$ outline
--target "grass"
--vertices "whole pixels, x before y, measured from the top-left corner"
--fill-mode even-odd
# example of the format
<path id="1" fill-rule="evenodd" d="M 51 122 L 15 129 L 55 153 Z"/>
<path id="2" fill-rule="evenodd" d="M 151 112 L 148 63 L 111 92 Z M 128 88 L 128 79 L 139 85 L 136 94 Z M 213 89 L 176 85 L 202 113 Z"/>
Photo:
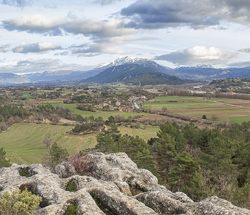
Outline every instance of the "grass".
<path id="1" fill-rule="evenodd" d="M 202 97 L 178 96 L 161 96 L 163 97 L 158 97 L 146 103 L 145 103 L 144 107 L 149 109 L 158 110 L 165 108 L 174 113 L 201 118 L 204 114 L 210 119 L 216 119 L 236 123 L 241 123 L 250 120 L 250 101 L 248 100 L 233 99 L 221 98 L 212 98 L 210 99 Z"/>
<path id="2" fill-rule="evenodd" d="M 119 127 L 119 129 L 122 135 L 123 134 L 127 134 L 131 136 L 138 136 L 146 141 L 149 140 L 149 139 L 157 136 L 157 133 L 159 129 L 159 127 L 153 126 L 147 126 L 143 129 L 139 129 L 124 127 Z"/>
<path id="3" fill-rule="evenodd" d="M 46 148 L 42 143 L 45 136 L 49 135 L 52 139 L 52 140 L 57 142 L 61 146 L 67 149 L 70 154 L 73 154 L 85 149 L 95 147 L 96 143 L 96 136 L 97 135 L 93 134 L 81 136 L 70 135 L 66 133 L 73 128 L 70 126 L 48 125 L 46 124 L 30 124 L 20 123 L 12 126 L 9 130 L 5 132 L 0 134 L 0 147 L 3 147 L 7 153 L 7 157 L 8 156 L 12 162 L 21 163 L 40 163 L 44 158 L 46 154 Z"/>
<path id="4" fill-rule="evenodd" d="M 9 128 L 6 132 L 0 133 L 0 147 L 3 147 L 7 153 L 7 157 L 13 162 L 21 164 L 36 163 L 41 163 L 46 155 L 46 146 L 42 143 L 45 137 L 49 135 L 53 141 L 57 142 L 61 146 L 66 149 L 71 155 L 79 152 L 79 151 L 95 147 L 96 143 L 96 134 L 80 135 L 71 135 L 66 133 L 71 130 L 72 126 L 51 125 L 47 124 L 38 124 L 18 123 Z M 119 128 L 122 134 L 128 134 L 133 136 L 137 135 L 145 140 L 155 137 L 159 127 L 148 126 L 144 129 L 135 129 L 123 127 Z"/>

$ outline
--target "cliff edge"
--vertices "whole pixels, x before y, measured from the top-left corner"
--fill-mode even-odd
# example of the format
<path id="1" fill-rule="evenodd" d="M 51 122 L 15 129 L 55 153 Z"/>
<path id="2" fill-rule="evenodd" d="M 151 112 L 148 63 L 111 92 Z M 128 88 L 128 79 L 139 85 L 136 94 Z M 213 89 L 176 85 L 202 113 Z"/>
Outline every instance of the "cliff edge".
<path id="1" fill-rule="evenodd" d="M 64 215 L 69 205 L 76 204 L 77 210 L 77 214 L 92 215 L 145 215 L 168 214 L 205 215 L 250 215 L 250 211 L 233 205 L 229 202 L 214 196 L 199 202 L 195 202 L 185 194 L 180 192 L 174 193 L 159 184 L 157 179 L 151 172 L 139 168 L 125 153 L 111 154 L 106 155 L 102 153 L 90 153 L 81 157 L 73 165 L 67 162 L 57 165 L 54 173 L 47 168 L 41 165 L 17 165 L 15 164 L 10 167 L 0 169 L 0 196 L 7 191 L 13 191 L 17 189 L 27 189 L 33 193 L 42 197 L 42 201 L 39 208 L 35 213 L 39 215 Z"/>

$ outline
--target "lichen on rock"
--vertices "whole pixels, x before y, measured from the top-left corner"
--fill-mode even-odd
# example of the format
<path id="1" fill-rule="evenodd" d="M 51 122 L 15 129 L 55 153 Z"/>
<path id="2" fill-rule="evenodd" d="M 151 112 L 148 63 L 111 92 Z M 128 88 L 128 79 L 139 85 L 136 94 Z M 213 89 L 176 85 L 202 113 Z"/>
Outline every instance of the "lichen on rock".
<path id="1" fill-rule="evenodd" d="M 10 167 L 0 169 L 0 197 L 7 191 L 13 191 L 19 189 L 27 189 L 31 192 L 42 197 L 42 202 L 36 212 L 39 215 L 63 215 L 69 211 L 77 211 L 77 214 L 92 215 L 103 215 L 107 214 L 118 215 L 145 215 L 168 214 L 205 215 L 249 215 L 250 211 L 233 205 L 229 202 L 216 197 L 211 197 L 199 202 L 194 202 L 186 195 L 180 192 L 174 193 L 170 191 L 163 186 L 159 185 L 156 177 L 148 171 L 143 169 L 139 169 L 135 163 L 124 153 L 112 154 L 94 153 L 90 153 L 81 157 L 79 162 L 83 163 L 79 166 L 84 166 L 84 170 L 77 174 L 75 168 L 69 163 L 65 162 L 57 166 L 54 173 L 47 168 L 41 165 L 13 165 Z M 30 174 L 26 177 L 20 175 L 20 169 L 31 170 L 34 174 Z"/>

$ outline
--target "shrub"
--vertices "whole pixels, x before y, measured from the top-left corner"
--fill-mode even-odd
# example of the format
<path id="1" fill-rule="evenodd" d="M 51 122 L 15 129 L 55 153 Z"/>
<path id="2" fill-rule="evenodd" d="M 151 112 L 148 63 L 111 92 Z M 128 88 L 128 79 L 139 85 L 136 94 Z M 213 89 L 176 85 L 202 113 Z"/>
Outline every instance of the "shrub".
<path id="1" fill-rule="evenodd" d="M 73 179 L 69 181 L 66 186 L 65 190 L 71 192 L 75 192 L 79 189 L 78 188 L 76 180 Z"/>
<path id="2" fill-rule="evenodd" d="M 73 202 L 69 204 L 64 214 L 65 215 L 77 215 L 77 203 L 75 202 Z"/>
<path id="3" fill-rule="evenodd" d="M 82 156 L 83 155 L 79 154 L 71 158 L 70 159 L 71 164 L 72 164 L 77 172 L 77 173 L 81 174 L 80 175 L 85 173 L 86 172 L 88 168 L 85 161 Z"/>
<path id="4" fill-rule="evenodd" d="M 19 172 L 20 176 L 27 177 L 31 177 L 36 174 L 38 174 L 29 167 L 22 167 L 24 168 L 19 168 Z"/>
<path id="5" fill-rule="evenodd" d="M 0 200 L 0 215 L 33 215 L 35 210 L 39 205 L 42 199 L 38 196 L 34 195 L 30 192 L 26 190 L 22 191 L 18 190 L 11 193 L 9 192 L 4 193 Z"/>
<path id="6" fill-rule="evenodd" d="M 208 116 L 204 115 L 203 114 L 202 119 L 207 119 L 207 117 Z"/>

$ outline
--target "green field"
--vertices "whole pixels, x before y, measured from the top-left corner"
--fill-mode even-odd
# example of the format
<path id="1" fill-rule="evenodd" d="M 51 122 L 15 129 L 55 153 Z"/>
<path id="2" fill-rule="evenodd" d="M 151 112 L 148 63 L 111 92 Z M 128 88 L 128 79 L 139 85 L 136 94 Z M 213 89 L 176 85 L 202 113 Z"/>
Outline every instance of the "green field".
<path id="1" fill-rule="evenodd" d="M 250 121 L 250 101 L 248 100 L 233 99 L 219 98 L 211 98 L 211 99 L 200 97 L 195 97 L 173 96 L 165 96 L 161 97 L 158 97 L 146 103 L 145 103 L 144 107 L 148 109 L 157 110 L 161 110 L 163 107 L 170 111 L 182 115 L 191 116 L 195 117 L 200 118 L 205 115 L 210 119 L 216 119 L 224 121 L 239 123 L 246 121 Z"/>
<path id="2" fill-rule="evenodd" d="M 70 154 L 73 154 L 85 149 L 94 148 L 96 144 L 96 134 L 82 135 L 70 135 L 66 133 L 73 128 L 70 126 L 50 125 L 46 124 L 35 124 L 19 123 L 14 125 L 7 131 L 0 134 L 0 147 L 3 147 L 7 153 L 8 158 L 13 162 L 20 163 L 41 163 L 46 155 L 46 149 L 42 142 L 47 135 L 49 135 L 53 141 L 57 142 L 61 146 L 67 149 Z M 123 127 L 119 128 L 122 134 L 128 134 L 134 136 L 138 135 L 140 137 L 146 140 L 150 138 L 155 136 L 158 130 L 157 127 L 148 126 L 144 129 L 135 129 Z"/>
<path id="3" fill-rule="evenodd" d="M 148 140 L 151 138 L 156 137 L 157 135 L 157 133 L 159 129 L 159 127 L 153 126 L 147 126 L 143 129 L 137 129 L 133 128 L 121 127 L 119 129 L 122 134 L 129 134 L 131 136 L 138 136 L 143 139 L 147 141 Z"/>
<path id="4" fill-rule="evenodd" d="M 94 147 L 96 143 L 96 138 L 94 134 L 81 136 L 70 135 L 66 133 L 73 128 L 70 126 L 49 125 L 45 124 L 30 124 L 20 123 L 12 126 L 9 130 L 5 132 L 0 134 L 0 147 L 3 147 L 7 153 L 8 157 L 14 162 L 21 163 L 38 163 L 42 161 L 46 154 L 46 149 L 42 142 L 48 134 L 54 142 L 55 141 L 60 145 L 68 150 L 68 152 L 72 154 L 80 151 L 81 150 Z"/>

